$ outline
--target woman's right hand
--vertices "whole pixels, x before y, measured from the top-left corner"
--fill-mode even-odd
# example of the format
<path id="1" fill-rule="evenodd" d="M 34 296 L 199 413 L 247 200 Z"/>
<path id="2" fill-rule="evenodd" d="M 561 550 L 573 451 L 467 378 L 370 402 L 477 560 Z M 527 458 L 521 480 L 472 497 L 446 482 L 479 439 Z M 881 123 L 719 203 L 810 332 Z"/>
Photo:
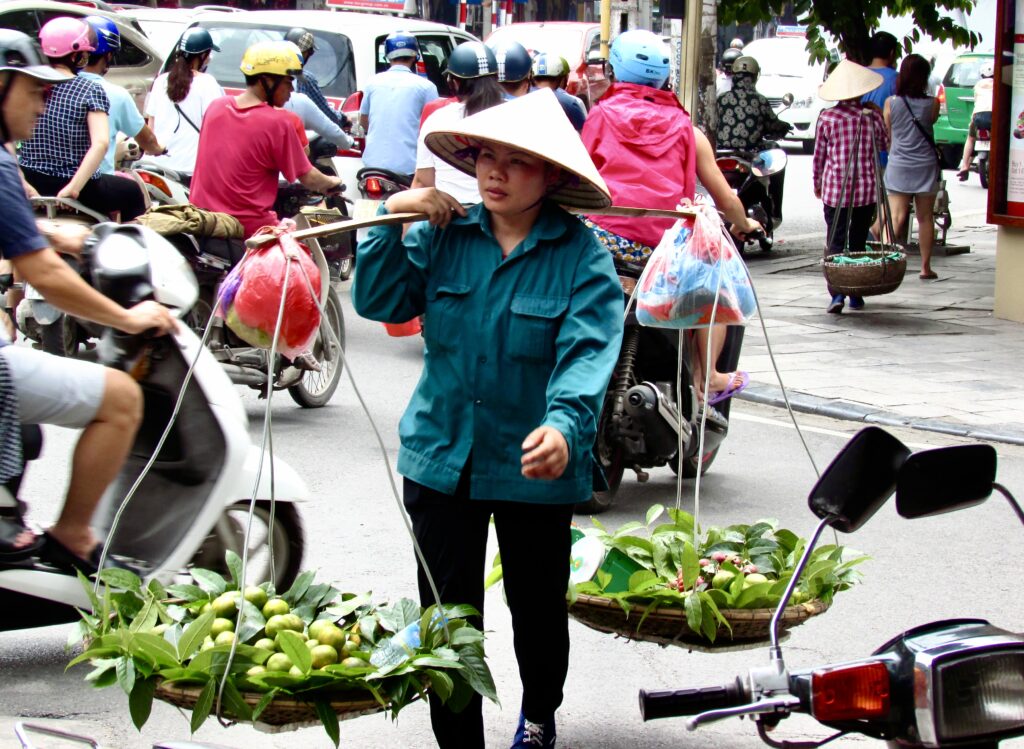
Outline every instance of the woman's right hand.
<path id="1" fill-rule="evenodd" d="M 72 183 L 68 183 L 56 195 L 57 198 L 76 200 L 79 196 L 80 192 Z"/>
<path id="2" fill-rule="evenodd" d="M 466 216 L 466 209 L 453 197 L 432 187 L 401 191 L 388 198 L 385 205 L 389 213 L 421 213 L 426 214 L 428 222 L 435 226 L 446 226 L 455 215 Z"/>

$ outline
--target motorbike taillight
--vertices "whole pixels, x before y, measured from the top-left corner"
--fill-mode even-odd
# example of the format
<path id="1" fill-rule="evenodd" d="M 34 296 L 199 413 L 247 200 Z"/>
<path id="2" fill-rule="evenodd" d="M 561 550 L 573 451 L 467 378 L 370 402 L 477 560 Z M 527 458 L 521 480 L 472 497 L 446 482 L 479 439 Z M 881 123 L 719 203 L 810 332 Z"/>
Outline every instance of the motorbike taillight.
<path id="1" fill-rule="evenodd" d="M 734 158 L 721 158 L 716 161 L 716 163 L 722 172 L 733 171 L 744 172 L 748 171 L 746 165 Z"/>
<path id="2" fill-rule="evenodd" d="M 991 134 L 990 130 L 978 128 L 977 133 L 977 140 L 991 140 Z"/>
<path id="3" fill-rule="evenodd" d="M 814 671 L 811 681 L 812 713 L 820 722 L 832 722 L 886 717 L 890 710 L 890 678 L 888 668 L 885 663 L 875 661 Z"/>
<path id="4" fill-rule="evenodd" d="M 944 85 L 940 84 L 938 87 L 936 94 L 936 98 L 939 104 L 939 111 L 940 115 L 944 115 L 948 114 L 946 95 Z"/>
<path id="5" fill-rule="evenodd" d="M 161 191 L 167 196 L 171 196 L 171 190 L 164 179 L 152 173 L 143 171 L 136 172 L 141 180 L 148 185 L 150 185 Z"/>
<path id="6" fill-rule="evenodd" d="M 374 177 L 370 177 L 365 180 L 364 185 L 365 192 L 373 199 L 379 199 L 383 194 L 383 188 L 379 179 Z"/>

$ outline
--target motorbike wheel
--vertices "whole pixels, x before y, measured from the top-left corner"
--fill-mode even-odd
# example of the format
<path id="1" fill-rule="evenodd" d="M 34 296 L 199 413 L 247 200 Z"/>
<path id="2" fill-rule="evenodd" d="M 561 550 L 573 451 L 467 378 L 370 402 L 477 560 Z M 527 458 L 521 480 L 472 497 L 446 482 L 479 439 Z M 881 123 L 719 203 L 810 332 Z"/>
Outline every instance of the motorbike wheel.
<path id="1" fill-rule="evenodd" d="M 698 456 L 695 455 L 684 458 L 682 467 L 684 478 L 696 478 L 699 464 L 700 468 L 700 474 L 703 475 L 707 473 L 715 459 L 719 450 L 719 446 L 706 453 L 702 461 L 698 461 Z M 672 471 L 678 475 L 678 461 L 675 459 L 668 461 Z"/>
<path id="2" fill-rule="evenodd" d="M 351 278 L 354 268 L 354 258 L 350 256 L 344 258 L 339 261 L 339 277 L 341 281 L 346 281 Z"/>
<path id="3" fill-rule="evenodd" d="M 296 505 L 286 502 L 277 502 L 274 513 L 273 538 L 275 589 L 279 592 L 285 592 L 292 586 L 300 571 L 304 553 L 304 533 Z M 207 538 L 191 562 L 194 566 L 206 568 L 224 575 L 230 574 L 225 562 L 225 554 L 229 549 L 242 556 L 244 550 L 245 532 L 248 522 L 249 500 L 241 500 L 225 509 L 220 523 Z M 249 552 L 247 569 L 248 584 L 256 584 L 270 580 L 271 570 L 268 541 L 270 534 L 270 500 L 258 500 L 255 506 L 252 532 L 249 539 Z"/>
<path id="4" fill-rule="evenodd" d="M 598 434 L 596 448 L 597 454 L 601 460 L 608 486 L 608 491 L 593 491 L 591 499 L 576 504 L 574 511 L 578 514 L 599 514 L 608 510 L 614 502 L 615 497 L 621 484 L 625 469 L 624 454 L 623 450 L 620 446 L 610 443 L 606 436 L 608 425 L 606 414 L 610 413 L 609 409 L 610 405 L 607 401 L 598 425 Z"/>
<path id="5" fill-rule="evenodd" d="M 989 159 L 984 159 L 978 161 L 978 172 L 981 186 L 985 189 L 987 189 L 989 185 Z"/>
<path id="6" fill-rule="evenodd" d="M 305 371 L 300 382 L 287 390 L 296 403 L 305 408 L 318 408 L 328 404 L 340 381 L 342 370 L 341 354 L 335 350 L 330 359 L 325 358 L 324 354 L 328 346 L 335 346 L 334 342 L 325 340 L 322 329 L 317 335 L 313 348 L 313 355 L 322 368 L 320 372 Z M 343 351 L 345 343 L 345 331 L 341 304 L 336 291 L 329 287 L 327 302 L 322 313 Z"/>
<path id="7" fill-rule="evenodd" d="M 51 324 L 40 325 L 40 344 L 44 352 L 64 357 L 73 357 L 77 356 L 79 344 L 77 327 L 76 323 L 65 315 L 61 315 L 60 319 Z"/>

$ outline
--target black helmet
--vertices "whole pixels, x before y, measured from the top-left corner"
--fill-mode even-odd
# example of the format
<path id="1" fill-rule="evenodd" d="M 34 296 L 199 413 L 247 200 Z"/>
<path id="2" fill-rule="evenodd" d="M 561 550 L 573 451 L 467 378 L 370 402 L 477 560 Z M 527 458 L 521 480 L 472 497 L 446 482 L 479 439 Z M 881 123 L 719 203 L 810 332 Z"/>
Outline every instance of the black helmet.
<path id="1" fill-rule="evenodd" d="M 178 43 L 178 49 L 182 52 L 188 55 L 198 55 L 212 50 L 219 52 L 220 48 L 214 43 L 211 34 L 207 29 L 199 27 L 194 27 L 186 29 Z"/>
<path id="2" fill-rule="evenodd" d="M 283 40 L 294 43 L 299 49 L 301 53 L 304 57 L 308 56 L 310 52 L 316 50 L 315 38 L 312 33 L 303 28 L 297 27 L 288 31 Z"/>
<path id="3" fill-rule="evenodd" d="M 46 83 L 58 83 L 71 80 L 73 76 L 62 73 L 44 63 L 40 50 L 33 39 L 24 33 L 10 29 L 0 29 L 0 72 L 10 71 L 27 75 Z"/>
<path id="4" fill-rule="evenodd" d="M 455 77 L 464 79 L 475 78 L 497 74 L 498 66 L 495 55 L 491 48 L 479 41 L 468 41 L 460 44 L 454 48 L 447 60 L 447 73 Z"/>
<path id="5" fill-rule="evenodd" d="M 723 52 L 720 59 L 721 69 L 728 74 L 732 74 L 733 70 L 733 63 L 740 57 L 744 55 L 740 49 L 730 47 Z"/>

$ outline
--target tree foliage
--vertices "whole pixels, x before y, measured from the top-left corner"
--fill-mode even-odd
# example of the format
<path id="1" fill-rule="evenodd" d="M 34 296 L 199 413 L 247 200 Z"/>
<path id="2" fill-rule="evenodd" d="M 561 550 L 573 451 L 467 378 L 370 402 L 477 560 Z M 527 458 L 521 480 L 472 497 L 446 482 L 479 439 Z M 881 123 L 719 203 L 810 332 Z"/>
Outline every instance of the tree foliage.
<path id="1" fill-rule="evenodd" d="M 905 49 L 911 51 L 914 44 L 927 35 L 942 41 L 950 40 L 957 46 L 973 46 L 979 42 L 979 35 L 956 23 L 947 13 L 960 9 L 968 15 L 975 6 L 975 0 L 829 0 L 797 0 L 791 4 L 800 24 L 807 26 L 808 50 L 813 61 L 825 61 L 829 55 L 829 35 L 838 43 L 839 51 L 851 59 L 865 63 L 870 60 L 869 43 L 872 34 L 877 31 L 884 11 L 893 17 L 910 16 L 914 21 L 914 30 L 900 41 Z M 768 22 L 782 15 L 791 0 L 720 0 L 718 11 L 720 24 Z"/>

